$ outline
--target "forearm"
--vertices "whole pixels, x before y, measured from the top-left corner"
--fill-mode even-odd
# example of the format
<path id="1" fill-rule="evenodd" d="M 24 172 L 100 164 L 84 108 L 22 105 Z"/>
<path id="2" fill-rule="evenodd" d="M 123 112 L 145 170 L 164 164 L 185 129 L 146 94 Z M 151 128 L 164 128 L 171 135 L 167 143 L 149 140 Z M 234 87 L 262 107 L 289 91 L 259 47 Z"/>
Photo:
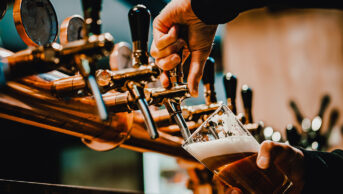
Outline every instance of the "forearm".
<path id="1" fill-rule="evenodd" d="M 342 3 L 340 1 L 332 0 L 191 0 L 192 8 L 197 17 L 207 24 L 222 24 L 230 21 L 237 17 L 239 13 L 244 11 L 267 6 L 275 7 L 296 8 L 330 8 L 343 9 Z"/>
<path id="2" fill-rule="evenodd" d="M 302 149 L 304 154 L 305 178 L 304 182 L 305 184 L 303 189 L 303 193 L 318 193 L 322 192 L 326 193 L 330 193 L 330 191 L 334 192 L 341 188 L 343 172 L 343 150 L 336 150 L 330 153 L 328 152 L 306 151 Z"/>

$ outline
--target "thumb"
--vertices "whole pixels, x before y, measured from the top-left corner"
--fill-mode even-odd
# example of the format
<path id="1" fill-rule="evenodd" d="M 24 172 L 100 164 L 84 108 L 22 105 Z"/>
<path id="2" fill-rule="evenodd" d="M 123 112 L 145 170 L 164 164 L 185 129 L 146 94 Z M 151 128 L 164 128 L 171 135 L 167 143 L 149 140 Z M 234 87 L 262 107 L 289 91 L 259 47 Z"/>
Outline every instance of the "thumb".
<path id="1" fill-rule="evenodd" d="M 193 97 L 197 97 L 198 95 L 198 90 L 199 84 L 203 74 L 204 65 L 206 60 L 209 55 L 209 52 L 202 51 L 198 50 L 200 51 L 193 51 L 191 54 L 191 59 L 189 71 L 188 80 L 187 78 L 188 85 L 190 92 Z"/>

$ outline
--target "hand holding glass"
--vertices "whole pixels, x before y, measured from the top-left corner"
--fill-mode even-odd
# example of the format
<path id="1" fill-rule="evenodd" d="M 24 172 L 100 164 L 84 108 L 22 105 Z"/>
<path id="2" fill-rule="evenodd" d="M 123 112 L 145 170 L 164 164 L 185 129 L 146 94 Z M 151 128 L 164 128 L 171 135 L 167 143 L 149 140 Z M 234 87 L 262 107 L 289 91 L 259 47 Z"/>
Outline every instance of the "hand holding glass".
<path id="1" fill-rule="evenodd" d="M 227 106 L 222 105 L 187 139 L 182 148 L 186 150 L 209 169 L 217 175 L 222 181 L 230 187 L 238 187 L 245 193 L 259 193 L 263 194 L 272 193 L 278 194 L 287 192 L 290 188 L 292 184 L 284 174 L 274 165 L 264 170 L 259 168 L 256 164 L 257 153 L 259 150 L 260 145 L 249 132 L 237 119 Z"/>

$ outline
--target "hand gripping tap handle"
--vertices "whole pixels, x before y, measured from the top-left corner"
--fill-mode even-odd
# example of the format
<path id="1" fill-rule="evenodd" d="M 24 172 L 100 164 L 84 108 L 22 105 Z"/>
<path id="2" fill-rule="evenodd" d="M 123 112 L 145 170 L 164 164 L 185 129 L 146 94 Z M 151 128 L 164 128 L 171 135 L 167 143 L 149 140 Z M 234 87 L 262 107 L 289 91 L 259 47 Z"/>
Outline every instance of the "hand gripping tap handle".
<path id="1" fill-rule="evenodd" d="M 204 85 L 204 92 L 206 105 L 209 105 L 213 103 L 216 103 L 217 101 L 214 83 L 215 81 L 215 61 L 212 57 L 208 57 L 205 64 L 203 78 L 202 76 L 202 81 Z"/>
<path id="2" fill-rule="evenodd" d="M 140 4 L 135 6 L 129 11 L 128 15 L 131 32 L 132 41 L 133 47 L 133 65 L 134 67 L 138 67 L 142 65 L 147 65 L 148 63 L 148 41 L 149 31 L 150 21 L 151 15 L 149 10 L 143 5 Z"/>
<path id="3" fill-rule="evenodd" d="M 223 81 L 225 89 L 226 96 L 227 98 L 227 102 L 229 107 L 234 114 L 237 114 L 236 103 L 236 96 L 237 84 L 237 80 L 236 76 L 230 73 L 228 73 L 223 76 Z"/>
<path id="4" fill-rule="evenodd" d="M 247 122 L 249 123 L 253 123 L 252 110 L 252 94 L 253 96 L 252 89 L 247 85 L 243 85 L 242 88 L 241 93 L 244 107 L 246 118 L 247 116 Z"/>
<path id="5" fill-rule="evenodd" d="M 173 119 L 179 127 L 181 132 L 181 134 L 186 141 L 191 135 L 185 120 L 182 115 L 181 104 L 180 105 L 181 101 L 180 99 L 167 99 L 164 104 L 169 113 Z M 170 79 L 171 84 L 170 85 L 171 88 L 180 85 L 184 85 L 183 80 L 183 62 L 186 61 L 187 55 L 183 56 L 183 49 L 182 47 L 178 53 L 181 59 L 179 64 L 173 69 L 167 72 Z M 179 37 L 187 38 L 185 28 L 181 29 L 181 26 L 180 28 L 180 32 Z"/>

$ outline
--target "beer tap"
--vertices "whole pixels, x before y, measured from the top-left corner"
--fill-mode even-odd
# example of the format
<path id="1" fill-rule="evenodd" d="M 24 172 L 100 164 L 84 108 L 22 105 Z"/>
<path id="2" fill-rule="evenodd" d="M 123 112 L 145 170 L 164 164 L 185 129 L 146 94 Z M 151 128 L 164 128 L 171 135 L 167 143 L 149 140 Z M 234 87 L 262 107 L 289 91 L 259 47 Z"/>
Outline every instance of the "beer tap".
<path id="1" fill-rule="evenodd" d="M 99 116 L 102 121 L 106 121 L 109 117 L 100 91 L 97 84 L 95 77 L 95 73 L 96 67 L 95 68 L 96 61 L 95 59 L 85 54 L 78 54 L 74 56 L 74 61 L 76 64 L 76 66 L 85 81 L 87 86 L 90 90 L 95 100 L 98 113 Z M 101 27 L 100 13 L 102 0 L 95 1 L 91 0 L 82 0 L 82 6 L 84 14 L 85 25 L 84 32 L 84 40 L 88 41 L 93 38 L 97 38 L 100 35 Z M 112 50 L 113 48 L 113 42 L 112 44 Z M 68 48 L 68 45 L 65 46 Z"/>
<path id="2" fill-rule="evenodd" d="M 18 52 L 14 54 L 0 59 L 0 87 L 5 85 L 6 81 L 13 80 L 26 76 L 39 73 L 43 73 L 51 71 L 61 66 L 60 53 L 62 47 L 57 43 L 53 43 L 43 46 L 31 47 L 25 50 Z"/>
<path id="3" fill-rule="evenodd" d="M 235 115 L 237 114 L 236 103 L 236 94 L 237 84 L 237 80 L 236 76 L 230 73 L 228 73 L 223 76 L 223 80 L 226 94 L 227 100 L 227 102 L 228 106 Z"/>
<path id="4" fill-rule="evenodd" d="M 209 104 L 217 103 L 217 100 L 216 95 L 214 81 L 215 83 L 215 62 L 214 58 L 210 57 L 208 57 L 205 64 L 203 78 L 202 76 L 202 81 L 204 85 L 204 93 L 205 101 L 206 105 L 211 105 Z"/>
<path id="5" fill-rule="evenodd" d="M 131 30 L 131 34 L 133 45 L 133 67 L 140 68 L 138 67 L 148 65 L 148 59 L 149 61 L 148 52 L 148 40 L 150 21 L 150 16 L 151 18 L 150 11 L 143 5 L 137 5 L 130 9 L 128 14 L 129 22 Z M 144 86 L 146 85 L 133 81 L 129 81 L 126 85 L 130 93 L 137 103 L 138 107 L 141 111 L 145 119 L 145 123 L 147 127 L 148 132 L 151 138 L 154 139 L 158 137 L 157 128 L 150 111 L 144 92 Z"/>
<path id="6" fill-rule="evenodd" d="M 301 133 L 300 135 L 297 129 L 294 125 L 290 124 L 288 124 L 286 128 L 286 133 L 287 139 L 290 145 L 295 146 L 299 146 L 301 142 Z"/>
<path id="7" fill-rule="evenodd" d="M 182 112 L 181 103 L 185 98 L 190 97 L 189 91 L 187 85 L 184 83 L 183 78 L 184 75 L 183 70 L 183 64 L 186 60 L 186 54 L 184 58 L 183 55 L 183 49 L 182 47 L 178 53 L 181 59 L 179 64 L 173 69 L 167 72 L 168 76 L 169 76 L 170 82 L 169 89 L 171 89 L 181 87 L 185 88 L 187 91 L 184 96 L 180 97 L 176 97 L 166 98 L 163 101 L 164 104 L 170 115 L 176 124 L 179 126 L 181 133 L 182 136 L 185 140 L 189 138 L 191 134 L 184 118 L 182 115 Z M 183 26 L 180 26 L 180 31 L 179 36 L 185 38 L 187 38 Z"/>
<path id="8" fill-rule="evenodd" d="M 128 16 L 131 32 L 132 41 L 133 49 L 132 58 L 134 67 L 138 67 L 142 65 L 147 65 L 148 63 L 149 58 L 148 53 L 148 40 L 150 21 L 151 16 L 150 11 L 143 5 L 139 4 L 130 9 Z"/>
<path id="9" fill-rule="evenodd" d="M 296 101 L 291 100 L 290 102 L 290 106 L 292 109 L 295 115 L 296 119 L 298 123 L 301 127 L 302 128 L 302 132 L 303 132 L 307 133 L 310 129 L 311 127 L 311 123 L 310 119 L 304 117 L 301 113 L 296 103 L 294 102 Z"/>
<path id="10" fill-rule="evenodd" d="M 242 87 L 241 93 L 244 107 L 245 115 L 247 120 L 245 121 L 248 123 L 253 123 L 252 110 L 252 90 L 249 86 L 245 84 Z"/>
<path id="11" fill-rule="evenodd" d="M 328 148 L 329 146 L 329 139 L 333 129 L 334 129 L 337 123 L 339 117 L 339 113 L 338 109 L 334 108 L 335 109 L 332 109 L 330 113 L 329 118 L 328 128 L 324 135 L 325 139 L 324 145 L 323 146 L 324 150 Z"/>

